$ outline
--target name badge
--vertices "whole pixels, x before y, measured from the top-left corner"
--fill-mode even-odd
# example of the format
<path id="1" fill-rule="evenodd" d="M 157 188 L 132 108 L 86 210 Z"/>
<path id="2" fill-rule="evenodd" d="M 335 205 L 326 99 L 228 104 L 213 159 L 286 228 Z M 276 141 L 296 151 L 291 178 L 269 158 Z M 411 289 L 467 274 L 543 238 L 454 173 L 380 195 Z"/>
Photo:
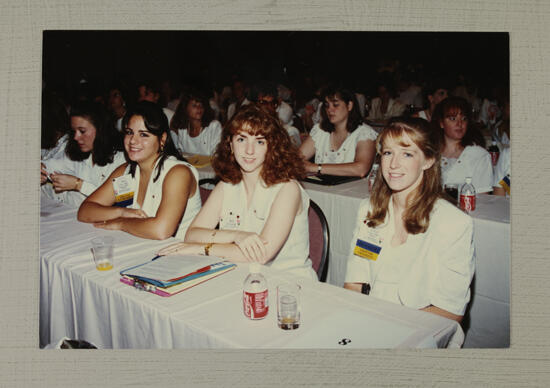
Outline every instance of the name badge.
<path id="1" fill-rule="evenodd" d="M 133 204 L 134 192 L 134 181 L 131 175 L 127 174 L 117 178 L 113 178 L 113 186 L 115 194 L 115 202 L 114 206 L 121 207 L 127 207 Z"/>
<path id="2" fill-rule="evenodd" d="M 377 230 L 369 228 L 364 238 L 358 238 L 353 252 L 354 255 L 370 260 L 376 261 L 381 251 L 382 240 L 379 236 Z"/>

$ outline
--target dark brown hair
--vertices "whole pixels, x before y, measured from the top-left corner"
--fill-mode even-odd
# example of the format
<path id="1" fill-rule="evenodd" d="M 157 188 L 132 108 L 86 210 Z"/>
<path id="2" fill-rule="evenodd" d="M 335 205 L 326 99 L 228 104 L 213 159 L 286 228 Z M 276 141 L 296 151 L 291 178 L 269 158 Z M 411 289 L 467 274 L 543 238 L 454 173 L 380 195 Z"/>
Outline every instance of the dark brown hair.
<path id="1" fill-rule="evenodd" d="M 444 119 L 452 115 L 460 113 L 467 118 L 467 127 L 465 135 L 461 140 L 461 144 L 464 148 L 469 145 L 477 145 L 484 146 L 483 141 L 483 137 L 478 134 L 472 115 L 472 108 L 469 102 L 465 99 L 461 97 L 448 97 L 439 103 L 435 108 L 432 116 L 431 123 L 434 139 L 438 143 L 441 150 L 445 147 L 444 135 L 444 131 L 441 124 Z"/>
<path id="2" fill-rule="evenodd" d="M 172 118 L 169 124 L 172 131 L 176 131 L 179 129 L 186 129 L 189 124 L 189 119 L 187 115 L 187 105 L 193 100 L 201 103 L 203 107 L 204 111 L 203 115 L 201 119 L 201 124 L 203 128 L 206 128 L 214 118 L 214 113 L 205 94 L 197 90 L 190 90 L 182 94 L 180 101 Z"/>
<path id="3" fill-rule="evenodd" d="M 436 201 L 442 197 L 440 161 L 440 152 L 438 146 L 431 140 L 429 123 L 422 118 L 400 118 L 393 121 L 382 131 L 377 140 L 376 145 L 377 152 L 380 154 L 385 142 L 388 138 L 403 142 L 403 146 L 408 144 L 402 141 L 405 134 L 420 148 L 426 158 L 435 160 L 432 166 L 424 171 L 421 183 L 415 191 L 410 193 L 407 199 L 408 206 L 403 215 L 406 230 L 410 234 L 424 233 L 428 229 L 430 214 Z M 384 179 L 382 173 L 382 168 L 379 168 L 370 199 L 371 209 L 367 215 L 368 227 L 375 227 L 382 224 L 385 220 L 392 191 Z"/>
<path id="4" fill-rule="evenodd" d="M 335 131 L 334 125 L 329 121 L 325 106 L 326 104 L 326 99 L 330 100 L 339 99 L 343 101 L 346 106 L 352 101 L 352 108 L 348 115 L 346 127 L 347 131 L 351 133 L 356 130 L 358 126 L 362 124 L 362 118 L 360 114 L 359 106 L 355 94 L 351 91 L 343 87 L 335 86 L 329 86 L 322 91 L 322 102 L 323 106 L 321 110 L 321 115 L 322 119 L 319 125 L 321 129 L 329 133 Z"/>
<path id="5" fill-rule="evenodd" d="M 277 117 L 255 103 L 251 103 L 242 107 L 224 127 L 221 138 L 213 157 L 212 165 L 217 175 L 225 182 L 236 184 L 242 180 L 242 172 L 231 150 L 232 137 L 243 131 L 255 136 L 264 136 L 267 144 L 267 151 L 260 175 L 267 186 L 293 179 L 299 179 L 305 175 L 304 165 L 297 148 L 293 145 L 287 132 L 280 123 Z"/>

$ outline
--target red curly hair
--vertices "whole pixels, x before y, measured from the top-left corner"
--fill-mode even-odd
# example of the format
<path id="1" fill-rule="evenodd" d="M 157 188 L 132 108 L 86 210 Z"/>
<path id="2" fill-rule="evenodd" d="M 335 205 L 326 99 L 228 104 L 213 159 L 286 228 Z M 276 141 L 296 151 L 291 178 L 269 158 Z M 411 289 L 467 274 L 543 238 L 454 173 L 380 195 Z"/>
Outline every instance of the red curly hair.
<path id="1" fill-rule="evenodd" d="M 267 144 L 267 153 L 261 170 L 260 176 L 267 186 L 295 179 L 299 179 L 306 175 L 303 162 L 298 150 L 292 143 L 288 134 L 276 116 L 256 104 L 252 103 L 241 107 L 231 120 L 225 126 L 221 136 L 221 140 L 215 151 L 212 164 L 214 170 L 221 180 L 234 184 L 239 183 L 242 179 L 242 171 L 235 159 L 230 146 L 233 137 L 242 131 L 254 136 L 264 136 Z"/>

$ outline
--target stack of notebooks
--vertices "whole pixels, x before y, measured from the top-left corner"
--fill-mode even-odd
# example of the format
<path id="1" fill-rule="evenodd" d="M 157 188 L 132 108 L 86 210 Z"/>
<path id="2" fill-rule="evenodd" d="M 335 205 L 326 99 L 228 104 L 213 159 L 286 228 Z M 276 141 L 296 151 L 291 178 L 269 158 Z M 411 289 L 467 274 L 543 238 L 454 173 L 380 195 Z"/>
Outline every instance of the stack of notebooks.
<path id="1" fill-rule="evenodd" d="M 120 272 L 122 282 L 140 289 L 154 293 L 161 296 L 171 296 L 234 269 L 236 265 L 216 257 L 195 255 L 171 255 L 169 256 L 158 256 L 147 262 L 139 265 L 128 268 Z"/>

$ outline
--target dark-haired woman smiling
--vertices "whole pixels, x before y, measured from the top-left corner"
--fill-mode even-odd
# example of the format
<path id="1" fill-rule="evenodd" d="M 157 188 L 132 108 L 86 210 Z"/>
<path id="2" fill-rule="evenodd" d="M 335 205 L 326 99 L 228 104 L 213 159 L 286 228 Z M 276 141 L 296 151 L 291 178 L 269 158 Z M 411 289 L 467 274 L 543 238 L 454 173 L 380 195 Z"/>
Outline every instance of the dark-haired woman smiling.
<path id="1" fill-rule="evenodd" d="M 78 219 L 83 222 L 93 222 L 96 227 L 113 230 L 121 230 L 143 238 L 156 239 L 165 239 L 174 235 L 178 238 L 184 238 L 187 227 L 200 209 L 201 204 L 198 186 L 198 173 L 192 166 L 182 160 L 174 146 L 170 137 L 167 119 L 159 105 L 146 101 L 141 101 L 124 116 L 124 145 L 126 154 L 129 161 L 115 170 L 107 181 L 82 203 L 78 213 Z"/>
<path id="2" fill-rule="evenodd" d="M 356 101 L 355 94 L 344 88 L 326 88 L 323 93 L 324 105 L 322 112 L 322 122 L 313 127 L 309 135 L 301 145 L 300 151 L 305 162 L 306 171 L 311 174 L 323 174 L 345 176 L 365 176 L 369 171 L 374 160 L 375 152 L 374 142 L 378 134 L 372 128 L 362 123 L 362 119 Z M 315 163 L 308 162 L 315 154 Z"/>

